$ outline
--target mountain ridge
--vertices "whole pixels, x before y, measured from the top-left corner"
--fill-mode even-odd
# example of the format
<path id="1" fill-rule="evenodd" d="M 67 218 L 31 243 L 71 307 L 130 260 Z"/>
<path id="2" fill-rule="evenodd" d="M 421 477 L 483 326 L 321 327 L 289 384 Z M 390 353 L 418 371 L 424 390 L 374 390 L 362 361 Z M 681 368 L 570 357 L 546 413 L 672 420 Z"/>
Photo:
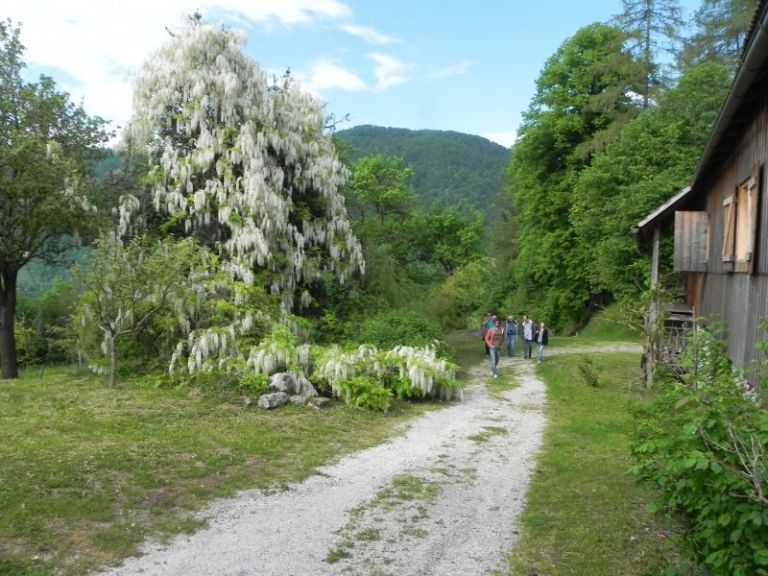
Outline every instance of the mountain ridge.
<path id="1" fill-rule="evenodd" d="M 509 161 L 509 149 L 484 137 L 451 130 L 417 130 L 369 125 L 362 125 L 337 131 L 335 137 L 349 146 L 350 161 L 354 162 L 362 157 L 376 155 L 400 158 L 415 171 L 412 181 L 420 206 L 467 207 L 485 212 L 492 219 L 489 209 L 506 184 L 504 172 Z"/>

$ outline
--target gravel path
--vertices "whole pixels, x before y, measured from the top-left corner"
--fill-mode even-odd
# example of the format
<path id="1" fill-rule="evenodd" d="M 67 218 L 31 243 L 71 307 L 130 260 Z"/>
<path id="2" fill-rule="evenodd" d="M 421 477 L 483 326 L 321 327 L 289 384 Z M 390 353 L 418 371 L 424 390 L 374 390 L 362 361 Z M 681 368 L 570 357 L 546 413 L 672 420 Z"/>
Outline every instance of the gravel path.
<path id="1" fill-rule="evenodd" d="M 516 522 L 525 502 L 525 494 L 545 426 L 545 386 L 535 375 L 535 363 L 519 358 L 502 358 L 501 370 L 514 370 L 520 386 L 501 394 L 489 395 L 484 385 L 489 377 L 485 363 L 474 368 L 462 402 L 413 420 L 406 433 L 381 445 L 353 454 L 283 492 L 247 491 L 231 499 L 216 502 L 202 513 L 210 519 L 208 527 L 193 535 L 179 536 L 166 546 L 147 544 L 141 557 L 128 559 L 121 567 L 104 573 L 113 576 L 292 576 L 337 575 L 368 576 L 487 575 L 506 567 L 506 558 L 517 537 Z M 637 346 L 616 346 L 546 351 L 550 354 L 604 351 L 639 351 Z"/>

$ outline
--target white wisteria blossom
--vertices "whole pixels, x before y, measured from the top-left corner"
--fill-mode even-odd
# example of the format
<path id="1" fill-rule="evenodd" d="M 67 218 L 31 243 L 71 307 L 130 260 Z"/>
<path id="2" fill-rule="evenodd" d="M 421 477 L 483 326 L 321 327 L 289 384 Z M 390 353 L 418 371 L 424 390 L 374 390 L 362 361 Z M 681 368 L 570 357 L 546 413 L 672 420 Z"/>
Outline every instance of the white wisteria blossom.
<path id="1" fill-rule="evenodd" d="M 379 351 L 376 347 L 369 345 L 361 345 L 355 351 L 345 352 L 337 347 L 330 347 L 318 356 L 314 374 L 328 382 L 335 395 L 343 395 L 343 381 L 358 376 L 369 376 L 382 381 L 391 370 L 397 371 L 400 377 L 405 378 L 426 397 L 439 397 L 443 399 L 463 399 L 463 393 L 460 385 L 455 379 L 456 366 L 442 358 L 438 357 L 435 347 L 431 346 L 417 347 L 399 346 L 387 351 Z"/>
<path id="2" fill-rule="evenodd" d="M 270 81 L 257 63 L 243 54 L 244 34 L 192 20 L 145 64 L 135 87 L 133 117 L 124 135 L 127 142 L 145 147 L 153 165 L 150 177 L 153 187 L 154 209 L 174 220 L 186 233 L 194 235 L 221 255 L 223 267 L 235 279 L 250 283 L 265 277 L 260 271 L 267 271 L 267 288 L 292 307 L 296 288 L 301 289 L 301 301 L 305 306 L 311 299 L 301 286 L 324 274 L 332 274 L 341 284 L 364 267 L 360 244 L 351 229 L 340 189 L 348 175 L 335 153 L 321 102 L 301 90 L 287 74 L 281 81 Z M 121 224 L 127 229 L 131 219 L 130 212 L 139 209 L 132 197 L 120 205 Z"/>

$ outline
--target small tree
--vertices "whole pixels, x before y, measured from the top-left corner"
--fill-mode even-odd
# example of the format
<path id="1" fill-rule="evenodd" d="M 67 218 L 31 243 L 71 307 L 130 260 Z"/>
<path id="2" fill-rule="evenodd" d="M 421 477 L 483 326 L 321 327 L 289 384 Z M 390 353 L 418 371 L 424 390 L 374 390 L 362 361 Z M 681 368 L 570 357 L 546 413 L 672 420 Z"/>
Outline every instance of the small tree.
<path id="1" fill-rule="evenodd" d="M 184 325 L 195 296 L 194 270 L 201 264 L 203 251 L 193 240 L 152 242 L 143 237 L 136 237 L 125 245 L 114 239 L 101 240 L 96 245 L 89 270 L 78 268 L 75 273 L 85 287 L 80 299 L 78 318 L 83 325 L 96 325 L 102 334 L 101 350 L 109 359 L 110 387 L 116 386 L 118 362 L 118 344 L 127 336 L 137 337 L 141 332 L 146 330 L 157 316 L 169 310 L 176 313 L 180 325 Z"/>

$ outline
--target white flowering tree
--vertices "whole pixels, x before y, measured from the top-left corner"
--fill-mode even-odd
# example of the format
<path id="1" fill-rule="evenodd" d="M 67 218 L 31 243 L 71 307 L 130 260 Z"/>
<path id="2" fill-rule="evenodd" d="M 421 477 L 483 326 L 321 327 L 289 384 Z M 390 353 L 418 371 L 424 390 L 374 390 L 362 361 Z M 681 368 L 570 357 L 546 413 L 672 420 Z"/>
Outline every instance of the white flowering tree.
<path id="1" fill-rule="evenodd" d="M 336 156 L 321 103 L 300 89 L 288 75 L 272 83 L 258 65 L 243 53 L 244 34 L 191 20 L 146 62 L 135 88 L 133 116 L 124 136 L 131 147 L 146 150 L 150 158 L 153 210 L 165 217 L 167 228 L 177 235 L 191 235 L 220 256 L 222 269 L 238 282 L 261 285 L 280 298 L 286 310 L 310 303 L 312 282 L 330 276 L 342 284 L 364 267 L 360 245 L 352 232 L 340 188 L 348 175 Z M 146 210 L 136 196 L 124 195 L 120 208 L 120 233 L 128 234 Z M 199 355 L 201 341 L 210 341 L 221 329 L 198 329 L 185 347 Z M 237 338 L 228 338 L 225 348 L 217 336 L 217 345 L 201 347 L 219 355 L 241 354 L 232 348 Z M 242 319 L 225 330 L 231 334 L 242 334 Z"/>
<path id="2" fill-rule="evenodd" d="M 300 90 L 288 75 L 279 83 L 271 83 L 259 65 L 241 52 L 246 38 L 240 33 L 192 20 L 146 63 L 135 88 L 134 111 L 126 136 L 131 143 L 145 147 L 152 160 L 151 178 L 155 208 L 174 221 L 178 231 L 197 236 L 204 244 L 217 250 L 232 277 L 252 284 L 257 275 L 290 306 L 298 289 L 325 273 L 331 273 L 342 283 L 363 266 L 359 243 L 351 231 L 343 199 L 338 190 L 347 177 L 345 169 L 336 156 L 330 136 L 326 132 L 322 103 Z M 123 227 L 131 222 L 131 210 L 137 208 L 135 198 L 123 199 Z"/>

